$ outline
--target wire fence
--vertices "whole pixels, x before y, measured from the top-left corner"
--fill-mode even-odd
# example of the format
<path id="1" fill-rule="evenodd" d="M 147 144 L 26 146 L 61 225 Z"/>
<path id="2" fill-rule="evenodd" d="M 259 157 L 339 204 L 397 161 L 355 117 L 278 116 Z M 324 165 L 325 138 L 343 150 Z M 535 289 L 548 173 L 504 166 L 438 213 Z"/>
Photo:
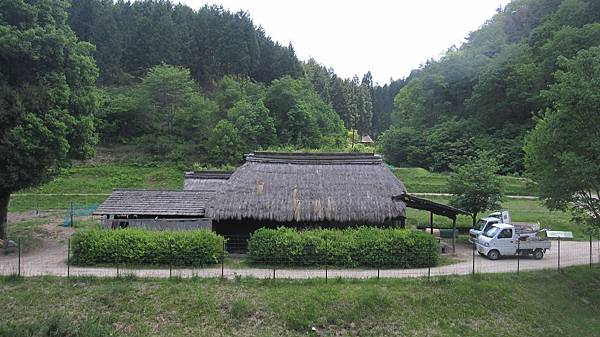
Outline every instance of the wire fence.
<path id="1" fill-rule="evenodd" d="M 331 279 L 336 278 L 392 278 L 409 277 L 428 278 L 452 275 L 464 275 L 486 273 L 517 273 L 536 270 L 559 271 L 571 266 L 587 266 L 600 269 L 600 238 L 590 236 L 589 241 L 552 240 L 550 248 L 541 257 L 526 253 L 500 256 L 496 261 L 480 254 L 478 249 L 464 242 L 459 242 L 454 253 L 450 250 L 437 254 L 434 263 L 425 263 L 422 257 L 431 252 L 414 249 L 410 251 L 390 251 L 379 254 L 365 247 L 364 252 L 352 255 L 326 244 L 324 248 L 309 245 L 285 252 L 275 249 L 268 255 L 254 253 L 248 250 L 248 236 L 235 236 L 229 235 L 218 253 L 208 256 L 200 251 L 182 255 L 177 242 L 170 242 L 168 246 L 158 248 L 141 256 L 132 255 L 116 257 L 108 261 L 94 265 L 80 265 L 73 253 L 70 238 L 51 247 L 34 247 L 28 251 L 22 249 L 28 245 L 24 238 L 6 241 L 5 248 L 0 249 L 0 275 L 34 276 L 51 275 L 71 277 L 76 276 L 120 277 L 126 276 L 176 278 L 201 277 L 230 279 L 239 277 L 300 279 L 315 278 Z"/>

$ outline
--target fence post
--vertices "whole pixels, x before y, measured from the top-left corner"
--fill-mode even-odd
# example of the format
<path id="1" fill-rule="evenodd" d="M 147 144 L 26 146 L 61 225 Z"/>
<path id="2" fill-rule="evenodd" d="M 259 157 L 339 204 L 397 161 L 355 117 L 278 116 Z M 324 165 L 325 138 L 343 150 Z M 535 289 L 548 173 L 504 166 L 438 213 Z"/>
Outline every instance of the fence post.
<path id="1" fill-rule="evenodd" d="M 222 256 L 221 259 L 221 278 L 223 281 L 224 277 L 224 261 L 226 245 L 225 238 L 223 238 Z"/>
<path id="2" fill-rule="evenodd" d="M 67 274 L 67 278 L 70 278 L 70 236 L 67 240 Z"/>
<path id="3" fill-rule="evenodd" d="M 328 278 L 328 241 L 326 237 L 325 240 L 325 280 L 327 284 Z"/>
<path id="4" fill-rule="evenodd" d="M 517 274 L 519 274 L 520 270 L 520 237 L 518 237 L 517 240 L 517 258 Z"/>
<path id="5" fill-rule="evenodd" d="M 20 278 L 21 274 L 21 238 L 18 238 L 18 275 Z"/>
<path id="6" fill-rule="evenodd" d="M 73 202 L 71 202 L 70 205 L 70 226 L 73 227 L 74 227 L 73 216 Z"/>
<path id="7" fill-rule="evenodd" d="M 172 276 L 172 262 L 173 258 L 172 247 L 172 243 L 169 239 L 169 280 Z"/>
<path id="8" fill-rule="evenodd" d="M 475 245 L 473 245 L 472 252 L 472 273 L 474 276 L 475 272 Z"/>
<path id="9" fill-rule="evenodd" d="M 561 244 L 560 246 L 561 240 L 560 236 L 559 238 L 558 236 L 558 256 L 557 260 L 558 264 L 558 272 L 560 272 L 560 252 Z"/>
<path id="10" fill-rule="evenodd" d="M 592 235 L 590 232 L 589 253 L 590 251 L 590 260 L 589 264 L 591 270 L 592 267 L 593 261 L 593 250 L 592 239 Z"/>

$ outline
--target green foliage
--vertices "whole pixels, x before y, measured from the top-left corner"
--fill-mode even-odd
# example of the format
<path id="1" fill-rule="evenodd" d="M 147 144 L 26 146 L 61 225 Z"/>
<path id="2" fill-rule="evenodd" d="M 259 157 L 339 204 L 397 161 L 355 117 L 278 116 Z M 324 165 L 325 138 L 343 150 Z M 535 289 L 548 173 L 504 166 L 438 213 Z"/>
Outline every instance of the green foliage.
<path id="1" fill-rule="evenodd" d="M 70 9 L 69 22 L 80 39 L 94 44 L 97 48 L 96 56 L 100 70 L 99 83 L 103 85 L 122 85 L 131 83 L 131 79 L 142 75 L 149 69 L 163 62 L 182 66 L 190 69 L 192 78 L 208 88 L 225 75 L 240 75 L 266 83 L 285 75 L 300 77 L 303 71 L 292 47 L 282 46 L 272 40 L 263 30 L 256 26 L 246 12 L 231 12 L 220 6 L 205 6 L 197 10 L 168 1 L 151 1 L 119 2 L 96 0 L 74 1 Z"/>
<path id="2" fill-rule="evenodd" d="M 500 208 L 500 202 L 503 197 L 502 187 L 501 182 L 496 175 L 499 169 L 498 165 L 488 152 L 480 152 L 477 157 L 460 166 L 453 167 L 453 171 L 448 182 L 448 187 L 451 194 L 453 194 L 450 201 L 451 205 L 471 213 L 474 225 L 478 214 L 486 210 Z"/>
<path id="3" fill-rule="evenodd" d="M 359 266 L 376 267 L 399 267 L 404 268 L 436 266 L 438 258 L 438 248 L 437 241 L 431 236 L 417 231 L 393 229 L 382 229 L 362 227 L 355 229 L 334 230 L 330 229 L 300 231 L 290 228 L 269 229 L 265 228 L 257 230 L 252 236 L 248 243 L 248 258 L 255 263 L 268 264 L 294 265 L 298 266 L 326 264 L 343 267 L 355 267 Z"/>
<path id="4" fill-rule="evenodd" d="M 197 85 L 190 77 L 190 73 L 188 69 L 163 64 L 151 68 L 139 85 L 121 88 L 106 89 L 103 97 L 100 129 L 104 142 L 132 143 L 147 154 L 173 161 L 185 161 L 190 158 L 205 159 L 207 150 L 207 139 L 214 123 L 217 106 L 201 94 Z"/>
<path id="5" fill-rule="evenodd" d="M 220 262 L 223 256 L 223 238 L 212 231 L 206 230 L 176 231 L 150 231 L 138 229 L 130 229 L 114 230 L 98 229 L 96 230 L 83 230 L 76 233 L 71 239 L 73 263 L 83 265 L 124 263 L 129 264 L 144 264 L 163 265 L 167 264 L 196 266 L 216 263 Z"/>
<path id="6" fill-rule="evenodd" d="M 551 103 L 552 107 L 538 120 L 535 128 L 528 136 L 525 148 L 527 169 L 532 179 L 538 183 L 540 193 L 549 207 L 564 210 L 571 209 L 578 219 L 593 226 L 600 226 L 600 203 L 598 196 L 600 188 L 600 116 L 598 109 L 600 102 L 598 91 L 600 84 L 600 47 L 595 47 L 578 52 L 576 57 L 572 59 L 560 58 L 560 70 L 556 74 L 557 81 L 544 95 Z"/>
<path id="7" fill-rule="evenodd" d="M 242 139 L 238 130 L 233 124 L 226 120 L 221 120 L 215 127 L 209 140 L 209 146 L 210 150 L 209 154 L 211 162 L 217 165 L 234 164 L 242 162 L 243 148 L 244 144 L 242 143 Z"/>
<path id="8" fill-rule="evenodd" d="M 428 62 L 420 68 L 412 72 L 394 99 L 394 109 L 391 115 L 392 125 L 396 130 L 409 127 L 427 136 L 413 135 L 405 130 L 391 132 L 385 139 L 386 157 L 395 159 L 395 164 L 426 167 L 444 171 L 451 165 L 457 165 L 464 161 L 464 157 L 472 155 L 479 150 L 490 151 L 501 166 L 500 172 L 506 174 L 521 173 L 524 168 L 523 161 L 524 153 L 522 147 L 525 135 L 534 125 L 533 117 L 549 106 L 541 92 L 556 81 L 557 60 L 560 56 L 573 57 L 576 52 L 599 44 L 600 5 L 595 0 L 522 0 L 509 3 L 478 29 L 470 34 L 466 42 L 458 48 L 450 48 L 440 60 Z M 424 160 L 416 160 L 410 157 L 418 157 L 414 146 L 421 138 L 433 138 L 441 140 L 430 139 L 426 142 L 431 146 L 426 152 Z M 463 131 L 457 139 L 450 121 L 461 122 Z M 440 151 L 444 142 L 448 142 L 446 151 Z M 399 136 L 410 136 L 406 141 Z M 407 163 L 407 158 L 413 159 Z"/>
<path id="9" fill-rule="evenodd" d="M 93 155 L 96 141 L 94 114 L 97 107 L 96 100 L 95 83 L 98 73 L 93 57 L 94 47 L 88 43 L 79 42 L 67 22 L 68 1 L 54 1 L 44 0 L 31 3 L 23 1 L 4 3 L 0 7 L 0 59 L 2 63 L 0 76 L 0 238 L 6 238 L 6 214 L 10 193 L 23 188 L 37 185 L 47 180 L 55 170 L 68 165 L 70 159 L 84 159 Z"/>
<path id="10" fill-rule="evenodd" d="M 344 131 L 341 120 L 331 107 L 325 104 L 315 92 L 313 87 L 307 80 L 285 77 L 274 81 L 267 91 L 265 104 L 274 117 L 279 143 L 291 145 L 298 147 L 317 147 L 330 145 L 331 142 L 338 142 L 343 136 Z"/>

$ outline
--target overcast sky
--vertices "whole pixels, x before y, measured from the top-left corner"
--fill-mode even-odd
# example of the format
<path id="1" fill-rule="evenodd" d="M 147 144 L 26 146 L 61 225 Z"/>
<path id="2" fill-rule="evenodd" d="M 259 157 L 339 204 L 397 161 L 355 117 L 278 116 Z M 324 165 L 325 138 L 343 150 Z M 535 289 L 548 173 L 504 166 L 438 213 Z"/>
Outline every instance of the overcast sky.
<path id="1" fill-rule="evenodd" d="M 340 77 L 350 77 L 357 73 L 360 77 L 370 69 L 376 82 L 385 83 L 391 78 L 398 79 L 406 76 L 429 58 L 437 58 L 452 45 L 460 45 L 469 32 L 475 30 L 494 14 L 496 9 L 507 4 L 509 0 L 373 0 L 364 1 L 324 0 L 269 1 L 265 0 L 177 0 L 197 9 L 206 4 L 219 4 L 233 11 L 245 10 L 249 12 L 255 24 L 263 27 L 268 35 L 283 45 L 291 42 L 299 58 L 305 61 L 311 57 L 328 67 L 332 67 Z"/>

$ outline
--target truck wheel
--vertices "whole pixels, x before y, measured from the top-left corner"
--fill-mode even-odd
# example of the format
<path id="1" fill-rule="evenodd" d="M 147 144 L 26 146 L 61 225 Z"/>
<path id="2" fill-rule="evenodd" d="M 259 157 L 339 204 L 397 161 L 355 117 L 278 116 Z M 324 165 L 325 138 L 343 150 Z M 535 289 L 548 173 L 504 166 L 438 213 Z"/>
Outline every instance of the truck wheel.
<path id="1" fill-rule="evenodd" d="M 497 250 L 493 250 L 488 253 L 488 258 L 491 260 L 497 260 L 500 256 L 499 252 Z"/>
<path id="2" fill-rule="evenodd" d="M 534 258 L 538 260 L 542 259 L 544 255 L 544 252 L 540 249 L 536 249 L 533 254 Z"/>

